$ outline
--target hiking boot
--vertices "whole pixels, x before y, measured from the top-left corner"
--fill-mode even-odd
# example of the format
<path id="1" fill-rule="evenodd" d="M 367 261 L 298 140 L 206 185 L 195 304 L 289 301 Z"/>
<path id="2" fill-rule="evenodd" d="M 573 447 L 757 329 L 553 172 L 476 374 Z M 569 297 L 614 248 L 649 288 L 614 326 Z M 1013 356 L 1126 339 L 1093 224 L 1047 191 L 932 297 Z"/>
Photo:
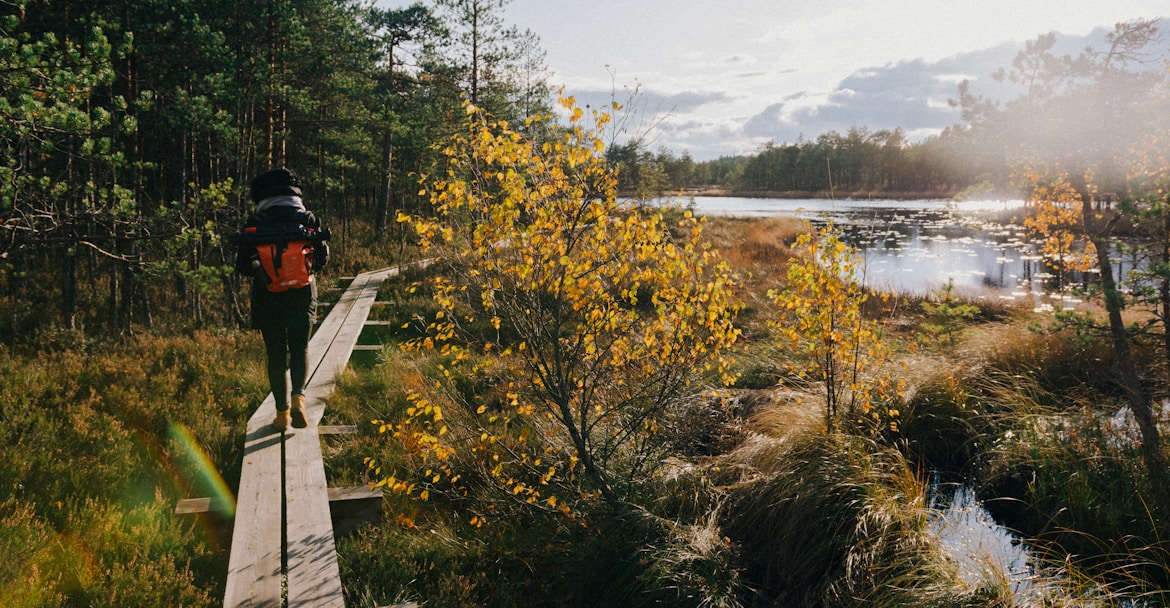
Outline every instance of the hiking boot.
<path id="1" fill-rule="evenodd" d="M 289 425 L 290 415 L 288 410 L 277 410 L 272 425 L 275 430 L 282 433 L 285 432 Z"/>
<path id="2" fill-rule="evenodd" d="M 304 394 L 297 393 L 292 395 L 291 418 L 291 423 L 294 428 L 306 428 L 307 422 L 305 411 L 305 404 L 306 398 Z"/>

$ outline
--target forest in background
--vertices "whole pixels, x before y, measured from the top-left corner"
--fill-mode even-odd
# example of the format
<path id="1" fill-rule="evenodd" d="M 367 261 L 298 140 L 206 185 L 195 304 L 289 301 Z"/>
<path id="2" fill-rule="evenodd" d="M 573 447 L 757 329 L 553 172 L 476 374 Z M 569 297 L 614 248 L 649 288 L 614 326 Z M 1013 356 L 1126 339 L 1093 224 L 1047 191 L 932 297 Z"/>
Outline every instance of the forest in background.
<path id="1" fill-rule="evenodd" d="M 251 207 L 245 196 L 247 179 L 272 166 L 293 167 L 307 185 L 306 200 L 334 229 L 342 255 L 400 239 L 394 211 L 418 206 L 418 177 L 431 171 L 439 146 L 457 124 L 464 96 L 503 119 L 520 120 L 550 109 L 541 51 L 534 36 L 502 23 L 500 4 L 483 0 L 450 0 L 389 11 L 351 0 L 165 0 L 157 2 L 18 0 L 0 4 L 0 153 L 0 253 L 3 257 L 4 336 L 26 336 L 45 325 L 116 334 L 163 319 L 188 319 L 198 326 L 239 322 L 241 312 L 224 236 L 233 232 Z"/>

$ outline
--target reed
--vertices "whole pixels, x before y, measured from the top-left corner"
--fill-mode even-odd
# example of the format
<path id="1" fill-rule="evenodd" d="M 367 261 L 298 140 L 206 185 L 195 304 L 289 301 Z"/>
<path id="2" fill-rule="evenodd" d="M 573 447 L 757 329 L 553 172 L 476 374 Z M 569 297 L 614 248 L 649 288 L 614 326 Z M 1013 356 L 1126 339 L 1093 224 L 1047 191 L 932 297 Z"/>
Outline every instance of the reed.
<path id="1" fill-rule="evenodd" d="M 957 580 L 944 559 L 939 557 L 927 528 L 930 512 L 925 500 L 925 489 L 909 464 L 898 453 L 859 437 L 802 433 L 780 438 L 759 438 L 729 457 L 726 464 L 746 473 L 730 488 L 725 522 L 731 539 L 742 545 L 745 556 L 745 584 L 754 591 L 753 605 L 826 606 L 882 605 L 887 606 L 925 606 L 964 605 L 971 593 L 952 582 Z"/>

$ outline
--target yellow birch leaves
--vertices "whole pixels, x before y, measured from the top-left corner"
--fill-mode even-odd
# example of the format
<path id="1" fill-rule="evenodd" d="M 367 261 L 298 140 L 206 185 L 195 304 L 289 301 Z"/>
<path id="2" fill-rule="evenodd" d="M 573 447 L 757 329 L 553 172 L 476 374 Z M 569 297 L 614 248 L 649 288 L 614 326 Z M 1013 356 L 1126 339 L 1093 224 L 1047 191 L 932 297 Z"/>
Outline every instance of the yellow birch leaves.
<path id="1" fill-rule="evenodd" d="M 1083 203 L 1080 196 L 1072 186 L 1066 174 L 1047 169 L 1029 168 L 1023 172 L 1023 177 L 1031 186 L 1031 192 L 1027 202 L 1028 213 L 1023 222 L 1032 234 L 1038 237 L 1041 254 L 1060 271 L 1087 271 L 1095 266 L 1096 251 L 1090 237 L 1084 232 Z"/>
<path id="2" fill-rule="evenodd" d="M 890 349 L 883 343 L 879 325 L 863 316 L 863 306 L 869 298 L 858 277 L 862 262 L 855 250 L 843 243 L 830 224 L 815 233 L 802 234 L 793 246 L 794 255 L 787 267 L 788 289 L 769 291 L 769 296 L 780 311 L 780 320 L 772 324 L 779 332 L 785 343 L 795 351 L 798 375 L 811 378 L 822 386 L 825 399 L 825 430 L 833 431 L 842 414 L 852 421 L 877 427 L 896 426 L 898 411 L 879 407 L 878 398 L 891 396 L 899 387 L 881 372 Z"/>
<path id="3" fill-rule="evenodd" d="M 465 416 L 448 415 L 447 424 L 467 427 L 448 436 L 450 450 L 474 450 L 501 489 L 534 505 L 567 511 L 565 499 L 546 490 L 557 480 L 577 479 L 579 495 L 611 495 L 653 461 L 638 452 L 652 444 L 673 399 L 701 390 L 691 382 L 721 367 L 721 354 L 740 334 L 732 322 L 738 309 L 731 272 L 700 242 L 701 223 L 688 214 L 679 226 L 667 226 L 658 210 L 617 200 L 615 176 L 605 162 L 602 133 L 610 115 L 598 111 L 586 112 L 570 98 L 561 100 L 568 127 L 529 122 L 525 130 L 552 133 L 547 141 L 537 142 L 470 108 L 468 130 L 447 148 L 448 171 L 429 191 L 436 218 L 411 218 L 424 247 L 448 270 L 433 285 L 438 311 L 421 346 L 491 354 L 465 361 L 515 383 L 502 410 L 468 402 Z"/>

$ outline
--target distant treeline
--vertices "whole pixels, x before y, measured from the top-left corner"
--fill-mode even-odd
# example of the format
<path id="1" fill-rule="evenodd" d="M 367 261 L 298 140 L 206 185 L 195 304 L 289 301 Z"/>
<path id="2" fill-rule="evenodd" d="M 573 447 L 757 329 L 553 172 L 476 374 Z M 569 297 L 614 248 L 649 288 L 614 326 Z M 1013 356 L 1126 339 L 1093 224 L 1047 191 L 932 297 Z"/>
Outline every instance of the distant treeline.
<path id="1" fill-rule="evenodd" d="M 921 142 L 910 143 L 901 129 L 872 131 L 862 127 L 853 128 L 843 135 L 833 130 L 814 139 L 782 144 L 769 143 L 753 154 L 722 157 L 711 161 L 694 161 L 686 152 L 679 156 L 665 148 L 654 152 L 639 150 L 635 144 L 610 148 L 609 158 L 620 167 L 619 178 L 623 192 L 644 196 L 714 190 L 733 193 L 781 196 L 839 196 L 844 197 L 951 196 L 972 189 L 1002 193 L 1012 190 L 1009 181 L 1010 169 L 1007 155 L 990 155 L 981 149 L 962 126 L 957 125 Z"/>

